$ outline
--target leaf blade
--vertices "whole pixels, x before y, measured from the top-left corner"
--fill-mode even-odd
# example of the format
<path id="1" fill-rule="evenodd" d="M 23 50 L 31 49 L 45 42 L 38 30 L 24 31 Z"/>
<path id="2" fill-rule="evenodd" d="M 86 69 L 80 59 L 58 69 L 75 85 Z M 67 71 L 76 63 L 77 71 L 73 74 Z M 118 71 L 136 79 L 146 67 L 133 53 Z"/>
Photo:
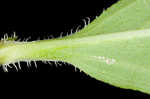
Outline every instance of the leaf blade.
<path id="1" fill-rule="evenodd" d="M 74 35 L 73 34 L 72 38 L 81 37 L 96 35 L 102 34 L 113 33 L 128 31 L 133 30 L 147 29 L 150 28 L 150 25 L 145 26 L 147 27 L 140 28 L 144 25 L 149 21 L 150 13 L 150 7 L 147 5 L 150 4 L 150 0 L 120 0 L 119 2 L 115 4 L 107 10 L 103 12 L 104 13 L 100 16 L 90 24 L 89 25 L 89 26 L 83 29 Z"/>

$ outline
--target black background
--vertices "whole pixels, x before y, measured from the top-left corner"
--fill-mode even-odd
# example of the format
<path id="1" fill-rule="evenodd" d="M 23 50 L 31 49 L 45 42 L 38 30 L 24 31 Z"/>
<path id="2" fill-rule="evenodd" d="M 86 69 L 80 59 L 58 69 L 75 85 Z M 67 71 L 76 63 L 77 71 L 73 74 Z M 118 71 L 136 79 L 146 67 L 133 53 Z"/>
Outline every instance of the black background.
<path id="1" fill-rule="evenodd" d="M 75 1 L 60 2 L 60 1 L 51 2 L 51 1 L 21 2 L 13 3 L 15 2 L 7 2 L 1 7 L 0 27 L 0 37 L 4 37 L 2 36 L 7 32 L 9 36 L 14 32 L 16 32 L 18 36 L 21 40 L 25 40 L 25 38 L 31 37 L 30 41 L 36 40 L 40 37 L 41 40 L 51 35 L 54 37 L 58 37 L 62 31 L 64 36 L 70 32 L 72 28 L 74 32 L 78 26 L 81 25 L 81 29 L 84 25 L 83 19 L 87 19 L 85 18 L 88 17 L 92 20 L 97 16 L 101 14 L 104 9 L 106 9 L 113 4 L 119 0 L 100 0 L 98 1 L 87 1 L 83 2 Z M 97 96 L 100 98 L 108 96 L 123 96 L 121 97 L 128 96 L 148 96 L 148 95 L 137 91 L 127 90 L 118 88 L 102 82 L 95 79 L 82 72 L 78 68 L 75 72 L 75 68 L 70 64 L 60 62 L 61 65 L 56 66 L 52 61 L 52 65 L 45 64 L 39 61 L 38 64 L 38 68 L 35 68 L 33 62 L 31 67 L 27 67 L 25 63 L 21 62 L 22 70 L 16 71 L 14 68 L 10 69 L 8 73 L 4 73 L 1 67 L 1 72 L 0 76 L 1 82 L 1 88 L 4 87 L 2 90 L 3 92 L 8 93 L 16 92 L 16 95 L 22 93 L 23 93 L 23 96 L 34 95 L 36 96 L 41 95 L 43 98 L 47 96 L 52 98 L 52 95 L 57 94 L 54 96 L 61 96 L 62 92 L 64 96 L 69 96 L 71 93 L 71 97 L 75 96 L 80 97 L 80 95 L 87 96 L 93 96 L 91 97 Z"/>

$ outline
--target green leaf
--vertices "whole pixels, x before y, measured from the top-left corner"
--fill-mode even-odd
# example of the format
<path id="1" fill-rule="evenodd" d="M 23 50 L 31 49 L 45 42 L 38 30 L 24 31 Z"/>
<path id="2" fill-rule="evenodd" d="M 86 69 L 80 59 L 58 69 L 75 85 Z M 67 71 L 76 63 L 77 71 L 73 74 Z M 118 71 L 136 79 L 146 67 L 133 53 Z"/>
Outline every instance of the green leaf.
<path id="1" fill-rule="evenodd" d="M 150 12 L 150 0 L 121 0 L 116 4 L 114 5 L 106 11 L 102 12 L 104 13 L 96 19 L 90 24 L 80 31 L 70 36 L 62 38 L 47 40 L 38 41 L 25 43 L 26 42 L 18 42 L 12 41 L 0 42 L 0 64 L 7 66 L 9 63 L 13 63 L 18 61 L 37 60 L 59 60 L 63 61 L 68 62 L 79 68 L 92 77 L 118 87 L 129 89 L 138 90 L 146 93 L 150 93 L 150 50 Z"/>
<path id="2" fill-rule="evenodd" d="M 102 34 L 114 33 L 126 31 L 135 30 L 147 29 L 150 28 L 150 10 L 149 3 L 150 5 L 150 0 L 121 0 L 116 4 L 115 4 L 110 8 L 107 9 L 109 10 L 104 11 L 102 15 L 95 20 L 88 26 L 75 35 L 73 36 L 77 37 L 81 37 L 97 35 Z"/>

